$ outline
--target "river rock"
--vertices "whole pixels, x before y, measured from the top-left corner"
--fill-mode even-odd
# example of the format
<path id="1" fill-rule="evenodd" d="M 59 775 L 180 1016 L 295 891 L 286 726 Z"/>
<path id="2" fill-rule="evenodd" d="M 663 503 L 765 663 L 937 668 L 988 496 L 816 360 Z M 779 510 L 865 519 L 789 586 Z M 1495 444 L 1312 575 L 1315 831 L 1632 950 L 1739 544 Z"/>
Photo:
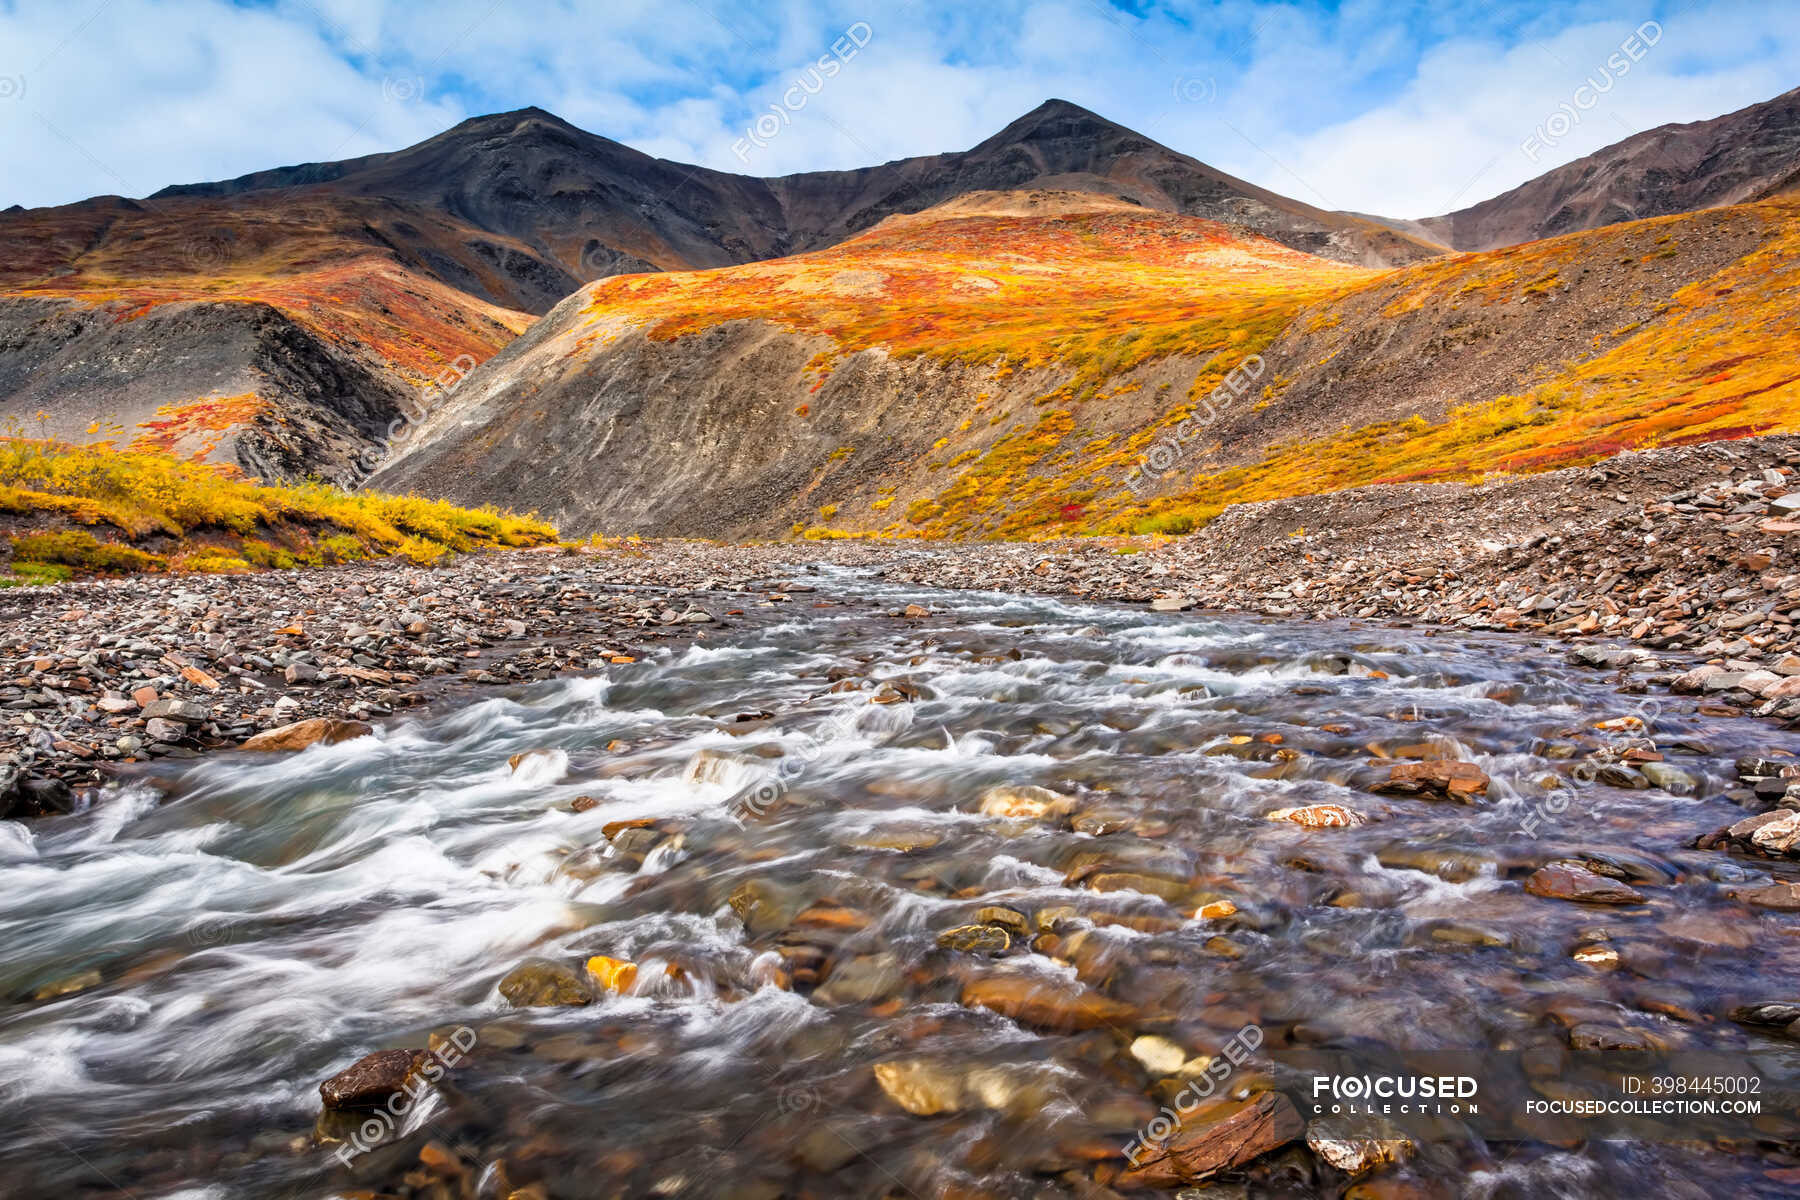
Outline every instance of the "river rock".
<path id="1" fill-rule="evenodd" d="M 1600 1023 L 1582 1023 L 1569 1028 L 1568 1036 L 1571 1048 L 1586 1051 L 1646 1051 L 1658 1048 L 1650 1036 L 1641 1030 Z"/>
<path id="2" fill-rule="evenodd" d="M 1273 1092 L 1260 1092 L 1243 1101 L 1204 1106 L 1186 1117 L 1181 1128 L 1160 1144 L 1154 1145 L 1121 1177 L 1120 1183 L 1170 1189 L 1197 1182 L 1241 1165 L 1302 1137 L 1306 1123 L 1284 1094 Z"/>
<path id="3" fill-rule="evenodd" d="M 790 925 L 807 902 L 807 894 L 802 889 L 761 878 L 746 881 L 734 890 L 728 898 L 728 904 L 741 920 L 752 937 L 758 937 L 778 931 Z"/>
<path id="4" fill-rule="evenodd" d="M 637 963 L 601 955 L 589 957 L 585 964 L 586 971 L 595 986 L 606 993 L 623 994 L 629 990 L 638 978 L 639 970 Z"/>
<path id="5" fill-rule="evenodd" d="M 537 959 L 521 964 L 506 976 L 499 985 L 500 994 L 516 1008 L 537 1007 L 583 1006 L 592 1003 L 593 995 L 589 986 L 576 971 L 564 964 L 544 959 Z"/>
<path id="6" fill-rule="evenodd" d="M 1138 1015 L 1134 1007 L 1059 976 L 1024 971 L 982 975 L 965 984 L 960 1001 L 966 1007 L 983 1007 L 999 1013 L 1023 1025 L 1048 1031 L 1062 1032 L 1129 1025 Z"/>
<path id="7" fill-rule="evenodd" d="M 1751 816 L 1700 838 L 1695 844 L 1701 849 L 1735 849 L 1772 857 L 1794 857 L 1796 846 L 1800 844 L 1800 812 L 1786 809 L 1777 809 Z"/>
<path id="8" fill-rule="evenodd" d="M 1014 909 L 1002 906 L 987 906 L 978 910 L 975 918 L 977 923 L 1001 927 L 1016 937 L 1027 937 L 1031 932 L 1032 926 L 1025 914 Z"/>
<path id="9" fill-rule="evenodd" d="M 1552 863 L 1534 872 L 1526 881 L 1524 887 L 1527 892 L 1542 897 L 1591 904 L 1636 904 L 1644 901 L 1643 895 L 1624 883 L 1590 871 L 1583 867 L 1568 863 Z"/>
<path id="10" fill-rule="evenodd" d="M 1379 1166 L 1403 1161 L 1415 1154 L 1416 1146 L 1406 1134 L 1390 1122 L 1376 1116 L 1324 1116 L 1308 1122 L 1305 1143 L 1319 1158 L 1338 1170 L 1352 1176 L 1363 1174 Z"/>
<path id="11" fill-rule="evenodd" d="M 826 1006 L 879 1003 L 898 992 L 905 979 L 900 959 L 892 952 L 850 958 L 836 965 L 825 982 L 811 994 L 813 1001 Z"/>
<path id="12" fill-rule="evenodd" d="M 202 724 L 211 718 L 211 710 L 208 706 L 195 702 L 169 698 L 155 700 L 144 707 L 140 715 L 147 720 L 159 719 L 187 724 Z"/>
<path id="13" fill-rule="evenodd" d="M 1783 882 L 1761 887 L 1734 890 L 1730 893 L 1732 897 L 1752 906 L 1780 912 L 1800 912 L 1800 883 Z"/>
<path id="14" fill-rule="evenodd" d="M 1012 937 L 1005 928 L 981 924 L 970 924 L 943 931 L 936 937 L 937 944 L 941 947 L 967 953 L 998 955 L 1005 954 L 1012 946 Z"/>
<path id="15" fill-rule="evenodd" d="M 1007 818 L 1040 818 L 1062 816 L 1072 810 L 1074 802 L 1071 798 L 1042 787 L 1031 785 L 1000 785 L 989 789 L 982 794 L 978 809 L 983 815 Z"/>
<path id="16" fill-rule="evenodd" d="M 1331 804 L 1316 804 L 1300 807 L 1281 808 L 1266 814 L 1265 820 L 1276 822 L 1290 822 L 1310 829 L 1355 827 L 1367 823 L 1367 818 L 1360 813 L 1341 805 Z"/>
<path id="17" fill-rule="evenodd" d="M 323 718 L 314 718 L 293 723 L 260 733 L 243 742 L 239 749 L 258 752 L 289 752 L 302 750 L 316 744 L 332 745 L 370 735 L 374 730 L 364 722 Z"/>
<path id="18" fill-rule="evenodd" d="M 915 1116 L 932 1116 L 984 1108 L 1024 1117 L 1034 1115 L 1058 1098 L 1051 1071 L 1020 1065 L 975 1065 L 916 1059 L 877 1063 L 872 1069 L 877 1083 L 896 1104 Z"/>
<path id="19" fill-rule="evenodd" d="M 1796 1030 L 1800 1030 L 1800 1001 L 1763 1001 L 1734 1007 L 1728 1017 L 1735 1023 L 1764 1027 L 1784 1028 L 1792 1037 Z"/>
<path id="20" fill-rule="evenodd" d="M 348 1068 L 320 1084 L 319 1091 L 324 1107 L 328 1109 L 371 1108 L 379 1106 L 404 1089 L 425 1053 L 422 1049 L 391 1049 L 371 1053 Z"/>
<path id="21" fill-rule="evenodd" d="M 1190 1057 L 1185 1049 L 1170 1039 L 1157 1035 L 1142 1035 L 1133 1040 L 1129 1047 L 1129 1052 L 1151 1075 L 1170 1076 L 1177 1074 Z"/>
<path id="22" fill-rule="evenodd" d="M 1432 761 L 1399 763 L 1392 766 L 1387 779 L 1374 787 L 1374 791 L 1390 794 L 1414 795 L 1472 804 L 1487 793 L 1490 778 L 1477 764 L 1459 760 L 1436 760 Z"/>

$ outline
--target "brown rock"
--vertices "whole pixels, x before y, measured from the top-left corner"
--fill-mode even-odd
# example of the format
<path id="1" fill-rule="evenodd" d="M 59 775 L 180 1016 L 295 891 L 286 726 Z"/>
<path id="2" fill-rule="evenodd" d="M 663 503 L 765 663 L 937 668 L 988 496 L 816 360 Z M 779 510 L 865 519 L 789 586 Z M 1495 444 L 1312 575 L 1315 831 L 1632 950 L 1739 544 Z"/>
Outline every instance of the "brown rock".
<path id="1" fill-rule="evenodd" d="M 1302 1137 L 1306 1123 L 1284 1094 L 1263 1091 L 1244 1101 L 1195 1112 L 1185 1125 L 1160 1145 L 1151 1147 L 1146 1155 L 1121 1176 L 1120 1183 L 1175 1189 L 1235 1168 Z"/>
<path id="2" fill-rule="evenodd" d="M 576 971 L 565 965 L 547 960 L 533 960 L 522 964 L 507 975 L 498 986 L 502 996 L 514 1007 L 555 1007 L 588 1005 L 593 999 L 591 989 Z"/>
<path id="3" fill-rule="evenodd" d="M 1800 883 L 1787 882 L 1761 887 L 1732 891 L 1732 897 L 1752 906 L 1783 912 L 1800 912 Z"/>
<path id="4" fill-rule="evenodd" d="M 404 1088 L 425 1051 L 412 1049 L 390 1049 L 369 1054 L 345 1070 L 322 1083 L 319 1090 L 323 1104 L 328 1109 L 377 1107 Z"/>
<path id="5" fill-rule="evenodd" d="M 258 752 L 289 752 L 302 750 L 316 744 L 332 745 L 370 735 L 373 727 L 361 722 L 314 717 L 260 733 L 245 741 L 239 749 Z"/>
<path id="6" fill-rule="evenodd" d="M 1011 948 L 1012 938 L 1007 929 L 985 924 L 970 924 L 946 930 L 937 935 L 937 946 L 966 953 L 997 955 L 1003 954 Z"/>
<path id="7" fill-rule="evenodd" d="M 1134 1007 L 1059 977 L 1024 972 L 983 975 L 966 984 L 960 998 L 964 1006 L 989 1008 L 1024 1025 L 1048 1031 L 1061 1032 L 1120 1026 L 1135 1020 L 1138 1014 Z"/>
<path id="8" fill-rule="evenodd" d="M 1397 763 L 1391 767 L 1388 779 L 1374 788 L 1376 792 L 1426 796 L 1472 804 L 1487 792 L 1489 779 L 1485 772 L 1474 763 L 1457 760 Z"/>
<path id="9" fill-rule="evenodd" d="M 1626 884 L 1594 873 L 1574 864 L 1552 863 L 1533 873 L 1524 885 L 1527 892 L 1541 897 L 1592 904 L 1633 904 L 1643 902 L 1644 896 Z"/>

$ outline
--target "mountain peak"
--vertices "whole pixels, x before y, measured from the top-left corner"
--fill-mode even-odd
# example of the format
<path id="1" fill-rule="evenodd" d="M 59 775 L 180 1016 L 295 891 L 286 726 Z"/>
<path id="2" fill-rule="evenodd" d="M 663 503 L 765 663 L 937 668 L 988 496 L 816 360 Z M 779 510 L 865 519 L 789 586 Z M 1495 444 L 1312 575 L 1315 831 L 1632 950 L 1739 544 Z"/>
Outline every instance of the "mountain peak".
<path id="1" fill-rule="evenodd" d="M 1110 131 L 1122 129 L 1118 124 L 1084 107 L 1060 98 L 1050 98 L 1009 124 L 989 141 L 1017 140 L 1052 127 L 1062 131 L 1077 130 Z"/>

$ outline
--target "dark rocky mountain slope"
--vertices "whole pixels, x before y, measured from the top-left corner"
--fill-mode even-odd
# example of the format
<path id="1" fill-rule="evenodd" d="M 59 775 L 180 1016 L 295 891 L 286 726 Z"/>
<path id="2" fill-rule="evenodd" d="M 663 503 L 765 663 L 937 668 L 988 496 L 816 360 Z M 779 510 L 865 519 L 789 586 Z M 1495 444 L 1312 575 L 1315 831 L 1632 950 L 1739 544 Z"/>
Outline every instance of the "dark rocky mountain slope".
<path id="1" fill-rule="evenodd" d="M 1760 200 L 1800 187 L 1800 87 L 1778 97 L 1711 120 L 1662 126 L 1633 136 L 1586 157 L 1550 171 L 1510 191 L 1457 212 L 1416 222 L 1394 222 L 1396 226 L 1440 241 L 1458 250 L 1484 250 L 1621 222 Z"/>

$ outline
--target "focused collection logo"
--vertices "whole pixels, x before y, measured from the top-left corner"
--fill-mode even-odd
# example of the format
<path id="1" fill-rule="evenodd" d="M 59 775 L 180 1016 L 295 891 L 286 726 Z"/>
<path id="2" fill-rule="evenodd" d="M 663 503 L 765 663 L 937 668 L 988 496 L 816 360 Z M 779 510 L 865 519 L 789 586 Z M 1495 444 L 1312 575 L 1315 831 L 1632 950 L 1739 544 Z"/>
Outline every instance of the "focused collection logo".
<path id="1" fill-rule="evenodd" d="M 1464 1116 L 1479 1113 L 1479 1107 L 1474 1101 L 1479 1089 L 1478 1080 L 1467 1075 L 1402 1075 L 1335 1074 L 1313 1076 L 1312 1115 L 1439 1115 Z"/>

